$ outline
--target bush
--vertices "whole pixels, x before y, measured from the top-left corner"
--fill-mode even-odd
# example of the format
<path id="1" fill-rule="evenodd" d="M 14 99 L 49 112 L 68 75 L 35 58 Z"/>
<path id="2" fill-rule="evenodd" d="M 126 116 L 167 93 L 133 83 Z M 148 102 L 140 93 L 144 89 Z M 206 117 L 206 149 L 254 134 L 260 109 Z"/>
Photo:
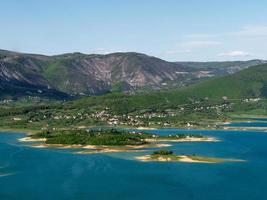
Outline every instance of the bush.
<path id="1" fill-rule="evenodd" d="M 156 150 L 158 151 L 154 151 L 153 154 L 154 155 L 172 155 L 173 153 L 173 151 L 165 150 Z"/>

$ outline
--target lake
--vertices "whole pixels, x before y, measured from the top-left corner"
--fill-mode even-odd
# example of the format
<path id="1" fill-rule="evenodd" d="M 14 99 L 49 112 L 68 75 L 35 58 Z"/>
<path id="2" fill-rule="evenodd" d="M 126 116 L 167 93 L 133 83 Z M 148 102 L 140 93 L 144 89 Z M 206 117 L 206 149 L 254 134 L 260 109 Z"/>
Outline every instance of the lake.
<path id="1" fill-rule="evenodd" d="M 265 121 L 252 121 L 250 122 L 235 122 L 228 124 L 224 125 L 226 126 L 231 127 L 251 127 L 260 128 L 267 127 L 267 122 Z"/>
<path id="2" fill-rule="evenodd" d="M 132 200 L 164 199 L 187 200 L 220 200 L 235 199 L 250 200 L 267 199 L 267 133 L 258 131 L 215 131 L 163 129 L 148 132 L 161 134 L 180 133 L 201 133 L 219 138 L 221 142 L 207 142 L 195 143 L 191 142 L 181 143 L 173 143 L 172 147 L 167 147 L 178 154 L 196 154 L 202 156 L 243 159 L 248 162 L 233 162 L 216 164 L 190 163 L 173 163 L 143 162 L 136 161 L 133 157 L 147 154 L 153 151 L 153 148 L 145 152 L 84 155 L 73 154 L 76 150 L 39 149 L 26 146 L 27 144 L 16 141 L 26 135 L 21 133 L 0 133 L 0 200 L 6 200 L 45 200 L 49 199 L 102 200 L 106 199 L 113 200 L 119 200 L 123 199 Z"/>

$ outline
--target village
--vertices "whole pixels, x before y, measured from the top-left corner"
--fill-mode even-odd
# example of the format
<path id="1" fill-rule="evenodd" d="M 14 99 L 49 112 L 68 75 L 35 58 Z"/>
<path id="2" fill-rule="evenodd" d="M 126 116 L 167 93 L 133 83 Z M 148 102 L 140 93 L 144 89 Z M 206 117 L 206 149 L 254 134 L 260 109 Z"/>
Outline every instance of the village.
<path id="1" fill-rule="evenodd" d="M 64 112 L 56 112 L 52 110 L 50 111 L 31 113 L 27 120 L 28 123 L 32 123 L 40 121 L 45 121 L 49 124 L 67 124 L 72 123 L 78 124 L 82 127 L 87 125 L 94 124 L 114 126 L 141 127 L 152 127 L 156 126 L 161 127 L 170 127 L 179 124 L 182 126 L 191 128 L 198 124 L 197 123 L 189 120 L 183 119 L 184 115 L 192 111 L 198 113 L 202 113 L 207 114 L 211 113 L 214 115 L 221 116 L 225 110 L 231 110 L 234 104 L 235 103 L 224 103 L 213 105 L 204 105 L 200 102 L 196 102 L 195 104 L 186 105 L 177 107 L 178 108 L 167 109 L 163 111 L 149 111 L 147 110 L 140 113 L 114 114 L 111 109 L 107 107 L 99 111 L 81 110 L 71 110 Z M 15 117 L 12 119 L 15 121 L 19 121 L 22 119 Z"/>

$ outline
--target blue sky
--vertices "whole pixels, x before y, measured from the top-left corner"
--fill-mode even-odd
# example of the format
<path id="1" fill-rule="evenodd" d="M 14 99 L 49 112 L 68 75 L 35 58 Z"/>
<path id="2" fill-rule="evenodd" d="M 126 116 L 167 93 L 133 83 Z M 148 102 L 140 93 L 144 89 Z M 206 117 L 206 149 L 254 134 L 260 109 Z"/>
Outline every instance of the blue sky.
<path id="1" fill-rule="evenodd" d="M 159 57 L 171 61 L 196 61 L 229 60 L 247 60 L 256 58 L 267 59 L 267 0 L 261 0 L 0 0 L 1 11 L 0 16 L 0 48 L 22 52 L 37 53 L 51 55 L 59 54 L 68 52 L 99 53 L 103 54 L 121 51 L 136 51 Z"/>

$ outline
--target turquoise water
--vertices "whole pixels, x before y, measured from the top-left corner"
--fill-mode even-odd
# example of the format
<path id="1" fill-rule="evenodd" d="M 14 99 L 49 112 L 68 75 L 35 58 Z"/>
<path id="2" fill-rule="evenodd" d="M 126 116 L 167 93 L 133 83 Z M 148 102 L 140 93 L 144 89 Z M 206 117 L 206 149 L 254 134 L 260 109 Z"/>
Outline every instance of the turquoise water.
<path id="1" fill-rule="evenodd" d="M 232 127 L 258 127 L 262 128 L 263 127 L 267 127 L 267 121 L 257 121 L 255 122 L 236 122 L 229 124 L 225 125 L 227 126 Z"/>
<path id="2" fill-rule="evenodd" d="M 145 163 L 134 160 L 134 156 L 146 154 L 150 152 L 134 153 L 121 153 L 90 155 L 74 155 L 71 150 L 41 149 L 30 148 L 16 141 L 25 134 L 5 133 L 0 133 L 0 200 L 9 200 L 47 200 L 62 199 L 67 200 L 100 199 L 119 200 L 123 199 L 130 200 L 170 199 L 181 200 L 240 200 L 262 200 L 267 199 L 267 134 L 263 132 L 243 131 L 193 131 L 169 129 L 155 131 L 149 131 L 164 134 L 179 132 L 195 132 L 218 137 L 222 141 L 217 143 L 174 143 L 170 149 L 179 154 L 194 154 L 207 156 L 244 159 L 248 162 L 238 162 L 214 164 L 170 163 Z"/>
<path id="3" fill-rule="evenodd" d="M 242 127 L 246 128 L 247 127 L 251 127 L 262 128 L 267 127 L 267 118 L 247 118 L 244 120 L 248 120 L 245 122 L 233 122 L 229 124 L 225 124 L 225 126 L 234 127 Z"/>

